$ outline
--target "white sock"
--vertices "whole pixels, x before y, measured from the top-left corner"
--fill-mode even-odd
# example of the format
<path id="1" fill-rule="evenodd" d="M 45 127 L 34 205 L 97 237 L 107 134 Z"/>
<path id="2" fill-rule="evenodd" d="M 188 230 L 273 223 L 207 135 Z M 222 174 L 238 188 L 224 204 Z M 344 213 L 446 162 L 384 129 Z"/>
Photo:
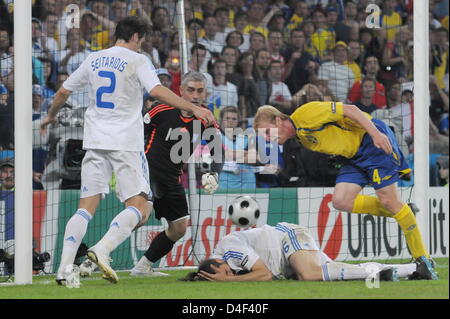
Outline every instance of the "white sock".
<path id="1" fill-rule="evenodd" d="M 60 265 L 57 273 L 63 273 L 66 267 L 73 264 L 80 244 L 87 230 L 88 224 L 91 219 L 92 219 L 92 215 L 88 211 L 84 209 L 78 209 L 75 213 L 69 220 L 66 225 L 63 248 Z"/>
<path id="2" fill-rule="evenodd" d="M 370 273 L 367 272 L 365 268 L 360 265 L 343 263 L 339 262 L 330 262 L 322 265 L 322 272 L 323 280 L 326 281 L 345 280 L 349 280 L 366 279 Z"/>
<path id="3" fill-rule="evenodd" d="M 107 232 L 99 242 L 92 248 L 94 251 L 102 253 L 104 255 L 109 256 L 110 253 L 130 236 L 133 229 L 140 221 L 142 217 L 141 212 L 136 208 L 132 206 L 129 206 L 121 212 L 113 219 Z"/>
<path id="4" fill-rule="evenodd" d="M 409 264 L 382 264 L 373 262 L 358 264 L 349 264 L 337 262 L 333 262 L 331 263 L 325 263 L 322 267 L 323 280 L 350 280 L 365 279 L 369 276 L 374 274 L 378 267 L 378 271 L 385 267 L 395 267 L 397 270 L 397 274 L 399 278 L 404 278 L 416 271 L 416 264 L 413 263 Z"/>
<path id="5" fill-rule="evenodd" d="M 415 263 L 410 263 L 408 264 L 400 264 L 390 265 L 392 266 L 396 268 L 397 268 L 397 274 L 399 278 L 405 278 L 412 274 L 416 269 L 417 268 Z M 388 265 L 386 266 L 391 266 L 389 265 Z"/>
<path id="6" fill-rule="evenodd" d="M 373 273 L 377 266 L 380 270 L 384 268 L 391 267 L 395 267 L 397 270 L 397 276 L 400 278 L 405 278 L 407 277 L 415 271 L 416 271 L 416 264 L 414 263 L 402 264 L 383 264 L 372 262 L 367 262 L 369 263 L 365 263 L 359 264 L 363 267 L 369 272 L 367 273 Z"/>

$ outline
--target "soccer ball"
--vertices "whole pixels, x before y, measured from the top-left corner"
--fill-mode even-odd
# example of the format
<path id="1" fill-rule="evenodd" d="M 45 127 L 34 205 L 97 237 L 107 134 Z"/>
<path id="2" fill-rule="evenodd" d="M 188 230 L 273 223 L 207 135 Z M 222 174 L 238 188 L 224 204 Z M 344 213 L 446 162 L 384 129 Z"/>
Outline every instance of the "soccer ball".
<path id="1" fill-rule="evenodd" d="M 251 197 L 247 195 L 243 195 L 235 198 L 229 206 L 228 211 L 229 217 L 235 225 L 244 228 L 255 226 L 260 215 L 260 209 L 258 203 Z"/>

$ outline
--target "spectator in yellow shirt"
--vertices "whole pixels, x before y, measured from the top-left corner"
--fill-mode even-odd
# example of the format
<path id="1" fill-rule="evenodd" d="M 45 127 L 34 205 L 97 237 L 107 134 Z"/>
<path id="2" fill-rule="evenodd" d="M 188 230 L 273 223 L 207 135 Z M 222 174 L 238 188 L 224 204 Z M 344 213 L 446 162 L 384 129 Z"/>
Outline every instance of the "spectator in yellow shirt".
<path id="1" fill-rule="evenodd" d="M 335 34 L 334 29 L 330 28 L 327 23 L 326 17 L 326 13 L 320 9 L 316 9 L 312 14 L 312 18 L 315 28 L 315 32 L 312 34 L 311 39 L 312 44 L 317 50 L 319 54 L 320 60 L 324 61 L 328 61 L 332 60 L 332 51 L 335 44 Z"/>
<path id="2" fill-rule="evenodd" d="M 107 18 L 99 14 L 100 13 L 105 14 L 102 8 L 102 1 L 97 0 L 92 4 L 98 13 L 92 11 L 86 10 L 82 16 L 80 26 L 82 37 L 81 44 L 86 48 L 92 51 L 102 50 L 107 48 L 113 44 L 113 40 L 115 29 L 115 23 Z"/>
<path id="3" fill-rule="evenodd" d="M 203 20 L 204 16 L 203 13 L 202 4 L 206 1 L 202 0 L 192 0 L 191 3 L 192 9 L 194 13 L 194 18 L 196 18 L 202 20 Z"/>
<path id="4" fill-rule="evenodd" d="M 434 31 L 434 40 L 435 44 L 433 47 L 433 69 L 432 71 L 437 80 L 437 82 L 440 88 L 443 89 L 445 88 L 445 83 L 444 78 L 446 73 L 448 73 L 448 67 L 449 49 L 448 38 L 449 34 L 448 30 L 442 27 Z"/>
<path id="5" fill-rule="evenodd" d="M 383 7 L 381 19 L 381 27 L 385 29 L 387 33 L 387 41 L 392 41 L 395 39 L 395 35 L 399 28 L 402 24 L 402 20 L 400 15 L 395 11 L 395 7 L 398 1 L 392 0 L 383 1 Z"/>
<path id="6" fill-rule="evenodd" d="M 315 31 L 315 27 L 313 22 L 311 21 L 313 20 L 305 19 L 299 28 L 304 31 L 305 39 L 305 46 L 304 44 L 305 51 L 309 53 L 316 60 L 320 59 L 319 58 L 319 53 L 317 49 L 313 44 L 311 38 Z"/>
<path id="7" fill-rule="evenodd" d="M 355 78 L 355 82 L 357 82 L 361 80 L 360 58 L 361 54 L 361 47 L 358 41 L 350 41 L 348 45 L 348 59 L 346 63 L 345 64 L 351 69 L 354 74 Z"/>
<path id="8" fill-rule="evenodd" d="M 82 36 L 81 43 L 82 46 L 91 51 L 95 51 L 105 49 L 109 46 L 110 40 L 109 38 L 111 34 L 108 30 L 104 30 L 101 24 L 97 18 L 90 12 L 83 14 L 81 19 L 80 28 Z"/>
<path id="9" fill-rule="evenodd" d="M 447 29 L 448 32 L 449 30 L 449 17 L 448 15 L 444 17 L 441 21 L 441 25 L 446 29 Z"/>
<path id="10" fill-rule="evenodd" d="M 256 1 L 251 3 L 247 12 L 248 25 L 244 28 L 243 33 L 245 34 L 249 34 L 254 31 L 257 31 L 263 34 L 266 39 L 267 39 L 268 34 L 268 30 L 265 26 L 263 22 L 265 14 L 264 9 L 264 5 L 259 2 Z"/>
<path id="11" fill-rule="evenodd" d="M 294 12 L 287 26 L 288 31 L 298 28 L 303 21 L 307 18 L 308 18 L 310 14 L 309 9 L 307 3 L 303 0 L 297 1 L 294 7 Z"/>

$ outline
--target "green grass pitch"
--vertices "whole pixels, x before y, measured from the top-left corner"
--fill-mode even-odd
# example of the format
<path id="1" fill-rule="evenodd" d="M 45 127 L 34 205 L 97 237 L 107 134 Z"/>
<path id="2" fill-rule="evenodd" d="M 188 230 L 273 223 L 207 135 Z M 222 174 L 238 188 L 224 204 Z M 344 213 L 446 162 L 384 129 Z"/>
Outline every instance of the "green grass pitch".
<path id="1" fill-rule="evenodd" d="M 440 279 L 436 281 L 419 281 L 381 282 L 379 288 L 368 289 L 363 281 L 323 282 L 304 282 L 289 280 L 266 282 L 247 282 L 243 283 L 231 282 L 184 282 L 177 280 L 193 270 L 176 270 L 166 271 L 171 275 L 167 277 L 143 278 L 132 277 L 126 272 L 119 272 L 120 281 L 116 284 L 112 284 L 102 279 L 99 273 L 94 273 L 93 277 L 82 280 L 81 288 L 70 288 L 55 285 L 54 276 L 49 275 L 33 277 L 33 284 L 20 286 L 0 285 L 0 299 L 186 299 L 324 299 L 438 299 L 449 299 L 449 258 L 438 258 L 436 262 Z"/>

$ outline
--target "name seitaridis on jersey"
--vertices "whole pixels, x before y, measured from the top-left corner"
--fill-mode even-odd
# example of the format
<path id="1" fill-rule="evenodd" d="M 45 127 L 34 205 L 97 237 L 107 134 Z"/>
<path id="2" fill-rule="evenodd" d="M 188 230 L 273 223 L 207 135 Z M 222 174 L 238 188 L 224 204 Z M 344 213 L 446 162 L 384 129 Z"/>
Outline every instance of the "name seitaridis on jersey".
<path id="1" fill-rule="evenodd" d="M 87 86 L 88 98 L 85 103 L 87 109 L 85 115 L 83 145 L 84 149 L 93 149 L 131 151 L 140 152 L 144 150 L 144 130 L 141 111 L 143 91 L 150 92 L 155 86 L 160 85 L 160 81 L 150 60 L 147 56 L 120 46 L 115 46 L 108 49 L 92 52 L 63 84 L 64 88 L 72 92 L 81 90 Z"/>
<path id="2" fill-rule="evenodd" d="M 100 68 L 104 68 L 108 67 L 116 70 L 120 72 L 123 72 L 128 62 L 127 62 L 120 58 L 112 56 L 111 57 L 105 56 L 101 57 L 99 57 L 91 62 L 92 71 L 94 71 Z"/>

